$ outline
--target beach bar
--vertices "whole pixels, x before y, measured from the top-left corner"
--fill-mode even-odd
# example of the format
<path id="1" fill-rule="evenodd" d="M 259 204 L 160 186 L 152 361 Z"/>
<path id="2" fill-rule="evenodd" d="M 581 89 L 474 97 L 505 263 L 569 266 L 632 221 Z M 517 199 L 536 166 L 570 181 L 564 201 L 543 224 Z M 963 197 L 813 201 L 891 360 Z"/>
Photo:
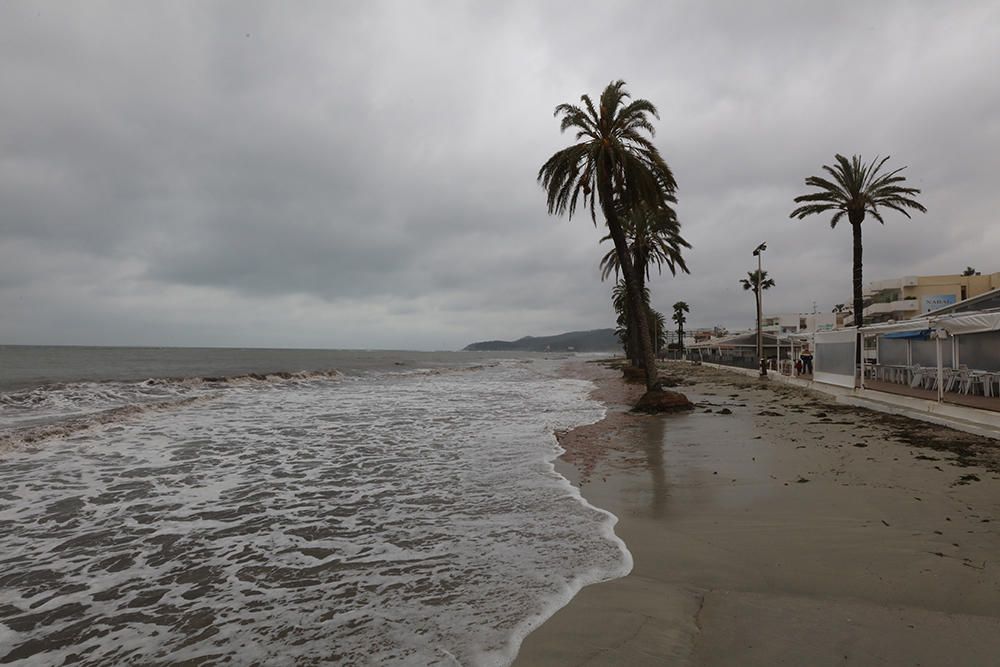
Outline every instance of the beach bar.
<path id="1" fill-rule="evenodd" d="M 863 358 L 859 375 L 859 385 L 863 388 L 1000 411 L 1000 309 L 996 310 L 942 315 L 862 327 L 861 332 L 864 340 L 875 339 L 875 358 Z"/>

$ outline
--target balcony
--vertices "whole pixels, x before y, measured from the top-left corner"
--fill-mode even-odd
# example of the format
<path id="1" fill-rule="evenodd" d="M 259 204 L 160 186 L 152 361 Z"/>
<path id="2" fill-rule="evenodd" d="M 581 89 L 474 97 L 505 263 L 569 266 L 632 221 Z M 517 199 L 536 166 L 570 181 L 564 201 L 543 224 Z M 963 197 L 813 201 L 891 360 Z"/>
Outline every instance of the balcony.
<path id="1" fill-rule="evenodd" d="M 906 299 L 883 303 L 874 303 L 866 307 L 863 312 L 865 317 L 886 314 L 898 314 L 902 317 L 896 317 L 893 319 L 909 319 L 919 312 L 919 301 L 915 299 Z"/>
<path id="2" fill-rule="evenodd" d="M 869 304 L 863 311 L 866 323 L 884 322 L 890 320 L 905 320 L 914 318 L 920 314 L 920 301 L 915 299 L 905 299 L 890 302 Z M 843 323 L 845 327 L 854 326 L 853 313 L 849 312 L 845 316 Z"/>

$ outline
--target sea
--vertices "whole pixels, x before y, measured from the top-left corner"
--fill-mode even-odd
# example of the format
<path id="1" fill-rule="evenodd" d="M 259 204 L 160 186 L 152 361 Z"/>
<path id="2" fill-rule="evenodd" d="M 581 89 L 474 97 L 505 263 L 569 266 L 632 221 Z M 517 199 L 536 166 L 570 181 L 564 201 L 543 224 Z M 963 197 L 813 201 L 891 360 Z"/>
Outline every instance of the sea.
<path id="1" fill-rule="evenodd" d="M 601 420 L 605 407 L 589 398 L 591 383 L 563 376 L 566 355 L 442 352 L 0 346 L 0 665 L 509 665 L 525 636 L 588 584 L 623 576 L 631 569 L 631 555 L 614 533 L 615 516 L 590 505 L 552 465 L 560 450 L 554 432 Z"/>

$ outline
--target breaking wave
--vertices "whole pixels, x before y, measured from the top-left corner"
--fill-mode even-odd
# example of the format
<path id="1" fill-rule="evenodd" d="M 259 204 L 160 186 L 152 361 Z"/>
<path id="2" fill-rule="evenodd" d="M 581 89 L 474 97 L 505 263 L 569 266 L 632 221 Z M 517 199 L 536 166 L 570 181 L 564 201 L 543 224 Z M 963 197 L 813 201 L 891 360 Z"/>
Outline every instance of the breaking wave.
<path id="1" fill-rule="evenodd" d="M 117 422 L 151 411 L 165 411 L 195 402 L 214 399 L 227 389 L 262 387 L 329 380 L 341 378 L 340 371 L 331 370 L 239 374 L 234 376 L 207 376 L 176 378 L 151 378 L 138 382 L 91 382 L 55 383 L 28 390 L 0 393 L 0 451 L 21 444 L 33 444 L 50 438 L 65 437 L 98 426 Z"/>
<path id="2" fill-rule="evenodd" d="M 511 662 L 524 635 L 569 600 L 582 585 L 623 575 L 631 568 L 631 556 L 613 533 L 614 516 L 588 505 L 551 464 L 560 451 L 553 432 L 601 419 L 605 409 L 589 398 L 589 382 L 553 378 L 546 367 L 510 363 L 469 372 L 270 380 L 138 384 L 128 391 L 171 388 L 158 402 L 107 408 L 112 423 L 81 434 L 6 453 L 0 463 L 0 553 L 5 554 L 0 579 L 0 664 L 341 664 L 502 665 Z"/>

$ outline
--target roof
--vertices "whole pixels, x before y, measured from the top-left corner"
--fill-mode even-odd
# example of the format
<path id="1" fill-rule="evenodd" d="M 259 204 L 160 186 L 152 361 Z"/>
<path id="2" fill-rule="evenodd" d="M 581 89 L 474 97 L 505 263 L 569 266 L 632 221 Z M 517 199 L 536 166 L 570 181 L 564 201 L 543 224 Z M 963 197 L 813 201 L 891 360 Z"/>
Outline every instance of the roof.
<path id="1" fill-rule="evenodd" d="M 909 332 L 936 329 L 944 330 L 952 335 L 966 334 L 1000 330 L 1000 308 L 982 311 L 955 313 L 946 313 L 939 315 L 928 314 L 921 318 L 891 323 L 878 324 L 862 327 L 862 331 L 867 334 L 885 334 L 895 332 Z"/>
<path id="2" fill-rule="evenodd" d="M 748 333 L 722 338 L 718 338 L 692 344 L 687 346 L 690 350 L 692 348 L 737 347 L 748 347 L 755 348 L 757 343 L 757 333 Z M 763 345 L 770 347 L 776 345 L 775 336 L 769 333 L 763 333 Z"/>

